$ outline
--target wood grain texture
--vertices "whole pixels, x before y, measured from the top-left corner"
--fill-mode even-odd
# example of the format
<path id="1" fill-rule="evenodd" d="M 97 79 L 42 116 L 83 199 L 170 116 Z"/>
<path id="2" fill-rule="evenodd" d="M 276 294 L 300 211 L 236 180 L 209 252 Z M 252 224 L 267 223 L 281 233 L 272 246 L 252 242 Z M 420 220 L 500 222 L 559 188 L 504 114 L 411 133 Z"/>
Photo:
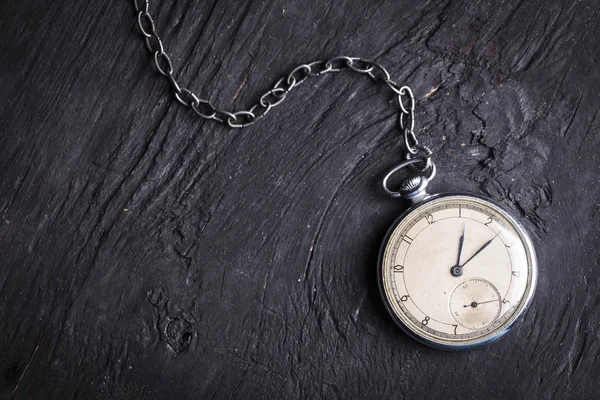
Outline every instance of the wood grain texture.
<path id="1" fill-rule="evenodd" d="M 471 192 L 496 199 L 521 215 L 537 246 L 540 267 L 539 288 L 527 316 L 511 334 L 491 347 L 457 354 L 424 348 L 404 335 L 386 314 L 377 289 L 375 274 L 378 248 L 388 226 L 407 205 L 386 197 L 377 185 L 401 154 L 391 92 L 352 72 L 316 78 L 302 85 L 263 121 L 241 131 L 200 120 L 171 99 L 167 82 L 154 71 L 137 30 L 133 6 L 125 0 L 87 2 L 4 0 L 0 3 L 0 360 L 0 397 L 24 399 L 119 398 L 195 399 L 352 398 L 543 399 L 596 398 L 600 397 L 600 304 L 599 173 L 600 5 L 599 1 L 397 1 L 153 1 L 151 7 L 181 81 L 221 107 L 246 108 L 280 76 L 298 64 L 341 54 L 374 59 L 386 66 L 397 81 L 410 85 L 418 98 L 417 125 L 421 140 L 435 150 L 439 174 L 431 190 Z"/>

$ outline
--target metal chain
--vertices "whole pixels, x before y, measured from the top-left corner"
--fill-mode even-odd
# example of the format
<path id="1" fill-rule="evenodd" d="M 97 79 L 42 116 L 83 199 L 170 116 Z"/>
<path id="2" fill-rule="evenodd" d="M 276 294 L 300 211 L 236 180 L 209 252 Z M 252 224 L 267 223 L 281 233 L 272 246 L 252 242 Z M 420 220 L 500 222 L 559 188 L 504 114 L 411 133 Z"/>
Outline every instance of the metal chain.
<path id="1" fill-rule="evenodd" d="M 161 39 L 157 32 L 155 22 L 149 11 L 149 0 L 134 0 L 137 16 L 137 22 L 147 48 L 153 57 L 153 63 L 159 73 L 166 77 L 172 88 L 177 101 L 183 105 L 190 108 L 201 118 L 218 121 L 232 128 L 240 128 L 248 126 L 265 116 L 274 107 L 280 104 L 286 97 L 290 91 L 301 84 L 308 78 L 341 71 L 347 69 L 366 75 L 375 80 L 386 84 L 397 96 L 400 110 L 398 120 L 400 129 L 403 134 L 407 159 L 422 158 L 425 162 L 422 169 L 431 168 L 431 150 L 424 146 L 420 145 L 414 133 L 414 118 L 415 100 L 411 89 L 407 86 L 401 86 L 392 80 L 389 73 L 383 66 L 376 62 L 355 57 L 340 56 L 332 58 L 326 61 L 316 61 L 298 66 L 287 75 L 278 80 L 273 87 L 260 97 L 259 101 L 248 109 L 232 112 L 217 108 L 208 100 L 199 98 L 194 92 L 180 84 L 174 76 L 174 67 L 170 56 L 166 53 Z M 408 96 L 408 107 L 403 102 L 403 96 Z"/>

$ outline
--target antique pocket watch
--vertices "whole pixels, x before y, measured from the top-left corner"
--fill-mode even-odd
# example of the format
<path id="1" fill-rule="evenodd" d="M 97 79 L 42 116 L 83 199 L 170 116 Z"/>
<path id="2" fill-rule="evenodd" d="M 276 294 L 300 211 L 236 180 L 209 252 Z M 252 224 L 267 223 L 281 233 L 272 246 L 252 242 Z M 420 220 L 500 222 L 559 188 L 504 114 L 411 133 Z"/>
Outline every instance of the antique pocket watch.
<path id="1" fill-rule="evenodd" d="M 490 343 L 506 334 L 528 306 L 535 290 L 537 269 L 535 252 L 531 241 L 521 224 L 508 212 L 495 202 L 471 195 L 445 194 L 422 197 L 392 225 L 381 249 L 378 270 L 379 285 L 386 307 L 393 318 L 409 335 L 426 344 L 443 349 L 463 349 Z"/>
<path id="2" fill-rule="evenodd" d="M 408 334 L 424 344 L 443 349 L 466 349 L 494 342 L 507 333 L 527 308 L 535 291 L 537 276 L 537 262 L 534 247 L 524 227 L 510 212 L 494 201 L 470 194 L 445 194 L 429 195 L 425 190 L 429 182 L 437 174 L 429 149 L 419 145 L 414 133 L 414 98 L 409 87 L 402 91 L 410 96 L 410 103 L 406 105 L 398 98 L 400 109 L 400 125 L 405 133 L 406 161 L 393 168 L 383 179 L 383 190 L 393 197 L 402 197 L 412 201 L 412 206 L 396 220 L 388 232 L 381 248 L 377 272 L 380 291 L 387 309 L 395 321 Z M 396 191 L 389 188 L 389 179 L 399 172 L 408 172 Z M 408 116 L 409 126 L 404 122 Z"/>
<path id="3" fill-rule="evenodd" d="M 406 151 L 406 160 L 390 171 L 383 181 L 383 190 L 391 196 L 409 198 L 414 205 L 393 224 L 382 247 L 378 269 L 379 281 L 382 297 L 392 317 L 409 335 L 426 344 L 441 348 L 462 349 L 493 342 L 505 334 L 527 307 L 532 297 L 536 282 L 536 257 L 531 241 L 518 220 L 495 202 L 470 195 L 428 195 L 424 190 L 436 171 L 429 148 L 420 145 L 414 133 L 414 117 L 415 99 L 409 87 L 398 85 L 380 63 L 359 58 L 342 56 L 300 65 L 279 80 L 251 108 L 234 112 L 217 108 L 208 100 L 200 98 L 177 80 L 171 58 L 166 52 L 149 9 L 149 0 L 134 0 L 138 25 L 157 71 L 167 79 L 177 101 L 192 110 L 201 118 L 222 123 L 232 128 L 242 128 L 258 121 L 283 101 L 290 92 L 311 77 L 349 70 L 365 75 L 386 85 L 397 95 L 399 108 L 399 123 Z M 406 175 L 396 191 L 391 189 L 389 181 L 399 173 Z"/>

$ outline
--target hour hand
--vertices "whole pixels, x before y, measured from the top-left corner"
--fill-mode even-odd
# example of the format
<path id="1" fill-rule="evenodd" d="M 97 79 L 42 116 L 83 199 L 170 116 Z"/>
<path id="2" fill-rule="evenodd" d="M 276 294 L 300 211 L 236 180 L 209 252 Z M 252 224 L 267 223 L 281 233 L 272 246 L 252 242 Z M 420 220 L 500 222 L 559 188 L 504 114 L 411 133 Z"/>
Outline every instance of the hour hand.
<path id="1" fill-rule="evenodd" d="M 459 244 L 457 260 L 456 264 L 450 268 L 450 272 L 452 276 L 459 277 L 462 275 L 462 266 L 460 265 L 461 257 L 464 245 L 465 236 L 466 228 L 466 224 L 464 224 L 463 227 L 463 231 L 461 236 L 459 240 Z"/>
<path id="2" fill-rule="evenodd" d="M 459 241 L 459 245 L 458 254 L 456 265 L 459 266 L 460 264 L 461 256 L 463 249 L 465 236 L 466 228 L 466 224 L 464 224 L 463 227 L 463 231 Z"/>

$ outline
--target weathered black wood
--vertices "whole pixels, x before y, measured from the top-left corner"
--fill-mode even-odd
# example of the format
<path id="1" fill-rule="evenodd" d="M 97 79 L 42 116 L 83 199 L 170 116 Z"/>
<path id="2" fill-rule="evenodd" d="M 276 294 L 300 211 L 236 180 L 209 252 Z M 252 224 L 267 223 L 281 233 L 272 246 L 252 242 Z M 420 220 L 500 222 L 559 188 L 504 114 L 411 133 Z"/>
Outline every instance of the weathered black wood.
<path id="1" fill-rule="evenodd" d="M 174 101 L 143 48 L 132 5 L 124 0 L 82 2 L 3 0 L 0 9 L 0 396 L 25 399 L 116 398 L 449 398 L 597 398 L 600 394 L 599 198 L 599 105 L 600 3 L 592 1 L 386 1 L 219 2 L 155 1 L 150 4 L 182 82 L 224 108 L 250 106 L 278 77 L 300 63 L 341 54 L 376 59 L 388 68 L 397 81 L 411 85 L 419 98 L 417 127 L 422 141 L 434 149 L 439 170 L 434 191 L 466 191 L 489 196 L 516 210 L 530 229 L 539 253 L 540 277 L 536 298 L 524 321 L 509 336 L 491 347 L 458 354 L 427 349 L 406 337 L 385 313 L 375 282 L 376 255 L 385 230 L 406 205 L 385 197 L 378 185 L 386 170 L 400 159 L 392 93 L 362 76 L 348 73 L 311 79 L 260 123 L 239 132 L 199 119 Z"/>

